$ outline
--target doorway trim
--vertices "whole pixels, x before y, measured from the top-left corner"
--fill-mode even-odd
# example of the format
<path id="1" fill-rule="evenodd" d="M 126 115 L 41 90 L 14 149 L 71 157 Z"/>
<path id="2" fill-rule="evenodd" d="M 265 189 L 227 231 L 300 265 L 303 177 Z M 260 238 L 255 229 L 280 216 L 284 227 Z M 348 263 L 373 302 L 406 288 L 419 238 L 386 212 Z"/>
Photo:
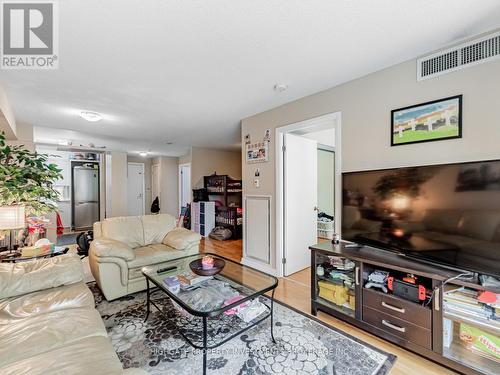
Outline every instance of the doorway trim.
<path id="1" fill-rule="evenodd" d="M 285 215 L 284 198 L 285 193 L 284 178 L 284 159 L 283 154 L 284 134 L 299 130 L 320 127 L 324 126 L 324 130 L 331 127 L 331 122 L 334 122 L 336 131 L 335 136 L 335 178 L 336 186 L 340 186 L 342 177 L 341 168 L 341 111 L 323 115 L 302 121 L 276 128 L 275 132 L 276 146 L 275 152 L 276 156 L 275 166 L 276 174 L 276 236 L 275 240 L 276 252 L 276 258 L 275 260 L 277 275 L 284 276 L 284 265 L 283 260 L 285 256 L 285 230 L 284 219 Z M 339 229 L 341 214 L 341 189 L 335 188 L 335 227 L 336 233 L 339 233 Z"/>
<path id="2" fill-rule="evenodd" d="M 142 215 L 145 215 L 146 211 L 146 206 L 145 187 L 145 163 L 141 162 L 127 162 L 127 189 L 128 187 L 128 166 L 131 165 L 137 165 L 142 167 L 142 202 L 143 200 L 142 209 Z M 127 210 L 128 212 L 128 208 L 127 206 Z"/>
<path id="3" fill-rule="evenodd" d="M 190 173 L 189 180 L 191 184 L 191 179 L 192 175 L 191 170 L 191 162 L 187 163 L 179 164 L 178 169 L 178 182 L 179 180 L 178 187 L 178 193 L 179 191 L 178 200 L 178 214 L 180 217 L 182 205 L 182 168 L 184 167 L 188 167 L 189 165 L 189 171 Z M 191 190 L 191 186 L 189 190 L 191 195 L 192 194 Z M 191 202 L 192 200 L 192 195 L 190 200 Z"/>

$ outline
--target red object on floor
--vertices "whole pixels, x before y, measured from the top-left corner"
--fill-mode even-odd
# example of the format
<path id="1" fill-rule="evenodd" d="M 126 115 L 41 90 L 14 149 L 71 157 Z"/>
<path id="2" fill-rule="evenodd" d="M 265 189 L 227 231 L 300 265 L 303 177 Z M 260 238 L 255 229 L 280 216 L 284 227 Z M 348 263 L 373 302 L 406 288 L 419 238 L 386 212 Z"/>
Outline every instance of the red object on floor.
<path id="1" fill-rule="evenodd" d="M 57 228 L 57 235 L 60 236 L 63 234 L 64 230 L 64 226 L 63 226 L 61 218 L 59 213 L 58 212 L 56 216 Z"/>

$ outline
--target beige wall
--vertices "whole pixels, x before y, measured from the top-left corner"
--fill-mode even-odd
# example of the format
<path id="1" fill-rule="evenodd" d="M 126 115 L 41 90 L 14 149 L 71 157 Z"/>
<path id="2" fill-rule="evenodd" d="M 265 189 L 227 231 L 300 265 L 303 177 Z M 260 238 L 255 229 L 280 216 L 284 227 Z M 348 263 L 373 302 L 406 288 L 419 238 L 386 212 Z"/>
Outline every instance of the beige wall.
<path id="1" fill-rule="evenodd" d="M 179 158 L 179 164 L 186 164 L 191 163 L 192 159 L 192 154 L 191 149 L 187 154 L 180 157 Z"/>
<path id="2" fill-rule="evenodd" d="M 153 160 L 152 164 L 158 164 L 159 168 L 159 190 L 160 212 L 163 213 L 167 213 L 176 217 L 178 216 L 178 202 L 179 198 L 178 187 L 178 170 L 179 158 L 167 157 L 159 157 L 154 159 Z"/>
<path id="3" fill-rule="evenodd" d="M 263 113 L 242 120 L 242 135 L 250 134 L 252 140 L 261 139 L 266 128 L 273 129 L 270 147 L 270 161 L 258 165 L 261 172 L 260 188 L 255 188 L 252 183 L 255 165 L 243 164 L 243 182 L 244 194 L 267 194 L 272 196 L 273 206 L 275 202 L 275 141 L 274 128 L 316 117 L 324 114 L 341 111 L 342 115 L 341 130 L 341 155 L 342 171 L 346 171 L 471 160 L 500 158 L 500 112 L 497 107 L 500 94 L 500 59 L 420 82 L 416 82 L 416 61 L 412 60 L 293 102 Z M 463 94 L 463 139 L 416 144 L 394 147 L 390 147 L 390 110 L 458 94 Z M 275 253 L 275 245 L 273 241 L 273 249 Z M 275 238 L 274 230 L 271 237 Z M 275 223 L 273 214 L 273 229 Z"/>
<path id="4" fill-rule="evenodd" d="M 107 217 L 113 217 L 126 216 L 128 215 L 127 196 L 127 154 L 124 152 L 111 152 L 111 162 L 109 163 L 111 170 L 109 174 L 111 177 L 111 184 L 108 190 L 109 194 L 107 197 L 107 202 L 109 205 L 107 208 Z"/>
<path id="5" fill-rule="evenodd" d="M 241 179 L 242 174 L 241 153 L 240 151 L 228 151 L 206 148 L 193 147 L 191 153 L 191 184 L 193 188 L 199 188 L 203 187 L 203 177 L 217 172 L 218 175 L 229 175 L 237 179 Z"/>
<path id="6" fill-rule="evenodd" d="M 127 162 L 140 163 L 144 164 L 145 195 L 145 214 L 150 214 L 151 205 L 152 201 L 151 192 L 151 174 L 152 158 L 147 158 L 131 155 L 127 155 Z"/>

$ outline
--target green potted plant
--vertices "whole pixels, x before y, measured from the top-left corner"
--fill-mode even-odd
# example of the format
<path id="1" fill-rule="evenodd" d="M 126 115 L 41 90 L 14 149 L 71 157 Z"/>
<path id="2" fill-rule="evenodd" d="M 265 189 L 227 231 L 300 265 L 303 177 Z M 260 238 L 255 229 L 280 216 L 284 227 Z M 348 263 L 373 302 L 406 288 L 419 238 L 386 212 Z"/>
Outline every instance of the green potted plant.
<path id="1" fill-rule="evenodd" d="M 55 164 L 48 164 L 48 155 L 42 154 L 28 150 L 24 145 L 7 145 L 6 141 L 5 134 L 1 132 L 0 137 L 0 206 L 24 206 L 26 214 L 29 218 L 41 217 L 57 210 L 56 204 L 59 200 L 59 194 L 53 187 L 54 183 L 61 177 L 60 171 Z"/>

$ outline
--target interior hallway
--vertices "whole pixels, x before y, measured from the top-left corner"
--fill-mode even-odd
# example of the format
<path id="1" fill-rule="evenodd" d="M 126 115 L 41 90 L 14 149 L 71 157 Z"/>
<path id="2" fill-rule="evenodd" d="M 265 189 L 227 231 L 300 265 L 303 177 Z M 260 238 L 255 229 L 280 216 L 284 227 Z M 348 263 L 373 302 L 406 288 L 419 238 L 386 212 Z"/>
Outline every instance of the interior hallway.
<path id="1" fill-rule="evenodd" d="M 392 353 L 398 357 L 390 375 L 406 375 L 410 374 L 429 375 L 437 375 L 456 374 L 456 373 L 408 351 L 374 336 L 357 328 L 321 312 L 319 312 L 317 318 L 334 327 L 374 346 L 382 350 Z M 288 277 L 280 278 L 275 294 L 276 299 L 306 314 L 310 315 L 310 300 L 311 296 L 310 289 L 310 267 Z M 209 252 L 217 254 L 238 262 L 241 260 L 242 252 L 242 240 L 217 241 L 206 238 L 201 241 L 200 252 Z"/>

